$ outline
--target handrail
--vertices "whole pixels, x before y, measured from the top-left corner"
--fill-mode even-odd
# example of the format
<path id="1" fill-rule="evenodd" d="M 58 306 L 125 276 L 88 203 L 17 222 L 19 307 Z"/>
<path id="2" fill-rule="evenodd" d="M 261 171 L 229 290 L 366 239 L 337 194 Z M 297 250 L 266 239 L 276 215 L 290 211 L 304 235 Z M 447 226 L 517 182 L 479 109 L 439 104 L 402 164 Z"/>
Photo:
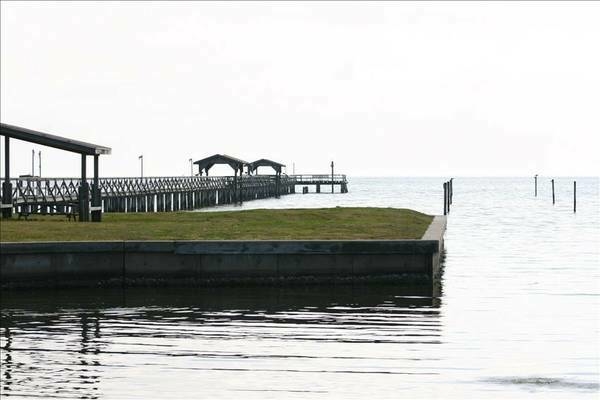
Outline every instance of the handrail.
<path id="1" fill-rule="evenodd" d="M 219 180 L 228 178 L 233 179 L 233 176 L 157 176 L 137 177 L 101 177 L 100 180 L 134 180 L 132 181 L 159 179 L 164 180 Z M 24 181 L 35 181 L 58 180 L 80 180 L 80 177 L 48 177 L 24 176 L 22 177 L 11 177 L 10 180 L 13 181 L 19 180 Z M 300 174 L 292 175 L 282 174 L 281 178 L 306 179 L 327 179 L 331 178 L 332 174 Z M 258 175 L 242 175 L 241 179 L 251 178 L 276 177 L 275 174 L 262 174 Z M 334 180 L 346 180 L 346 174 L 333 174 Z M 92 181 L 93 177 L 88 177 L 87 180 Z M 0 179 L 2 182 L 5 179 Z"/>
<path id="2" fill-rule="evenodd" d="M 180 193 L 210 190 L 227 190 L 232 189 L 236 181 L 239 190 L 249 190 L 269 187 L 279 180 L 279 185 L 320 184 L 342 184 L 342 191 L 347 181 L 346 174 L 331 174 L 270 175 L 260 175 L 243 175 L 237 179 L 232 176 L 167 176 L 159 177 L 155 176 L 145 177 L 104 177 L 99 179 L 100 196 L 104 199 L 122 197 L 151 195 L 166 193 Z M 24 176 L 10 179 L 13 203 L 43 203 L 72 202 L 77 201 L 82 179 L 74 177 L 38 177 Z M 85 180 L 89 187 L 93 188 L 94 181 L 92 177 Z"/>
<path id="3" fill-rule="evenodd" d="M 332 181 L 332 174 L 303 174 L 301 175 L 287 175 L 291 178 L 302 181 L 307 180 L 319 180 Z M 333 181 L 342 181 L 346 182 L 347 180 L 345 174 L 333 174 Z"/>
<path id="4" fill-rule="evenodd" d="M 148 195 L 161 193 L 184 192 L 203 190 L 230 189 L 234 183 L 234 176 L 228 176 L 188 177 L 142 177 L 128 178 L 124 177 L 108 178 L 99 178 L 99 185 L 102 198 L 126 196 Z M 80 178 L 20 177 L 11 179 L 13 201 L 28 200 L 36 202 L 55 202 L 58 197 L 64 201 L 76 199 L 81 182 Z M 259 175 L 249 176 L 238 177 L 238 183 L 242 189 L 272 185 L 276 179 L 276 175 Z M 294 180 L 283 175 L 280 179 L 281 184 L 292 184 Z M 91 188 L 94 182 L 91 178 L 85 180 Z"/>

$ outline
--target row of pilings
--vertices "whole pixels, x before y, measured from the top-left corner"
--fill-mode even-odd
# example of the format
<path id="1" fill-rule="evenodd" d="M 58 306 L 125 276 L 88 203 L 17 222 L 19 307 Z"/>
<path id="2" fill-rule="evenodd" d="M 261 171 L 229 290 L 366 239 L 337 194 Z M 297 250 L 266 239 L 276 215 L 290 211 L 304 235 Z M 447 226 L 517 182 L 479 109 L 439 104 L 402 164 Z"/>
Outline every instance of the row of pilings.
<path id="1" fill-rule="evenodd" d="M 103 212 L 166 212 L 184 210 L 191 210 L 220 205 L 234 204 L 237 203 L 232 189 L 210 189 L 205 190 L 151 194 L 128 196 L 106 197 L 102 199 Z M 242 197 L 242 201 L 246 201 L 265 198 L 272 197 L 261 191 L 245 191 Z M 280 194 L 288 194 L 294 192 L 293 188 L 284 187 L 285 192 Z"/>
<path id="2" fill-rule="evenodd" d="M 232 184 L 228 187 L 196 190 L 190 190 L 156 193 L 148 193 L 135 195 L 103 196 L 102 201 L 102 212 L 168 212 L 184 210 L 192 210 L 221 205 L 228 205 L 253 200 L 276 197 L 283 195 L 295 193 L 295 184 L 291 182 L 271 182 L 265 183 L 264 181 L 257 184 L 247 183 L 236 191 Z"/>

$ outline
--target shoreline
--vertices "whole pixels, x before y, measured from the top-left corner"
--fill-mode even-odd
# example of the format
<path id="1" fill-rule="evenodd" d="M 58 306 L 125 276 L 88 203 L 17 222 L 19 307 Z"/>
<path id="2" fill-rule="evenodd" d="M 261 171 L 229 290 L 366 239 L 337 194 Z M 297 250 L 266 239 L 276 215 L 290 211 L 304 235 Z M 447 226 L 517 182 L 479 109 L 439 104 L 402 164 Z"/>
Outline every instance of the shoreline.
<path id="1" fill-rule="evenodd" d="M 63 288 L 72 287 L 139 286 L 189 285 L 194 286 L 310 284 L 361 281 L 380 281 L 387 276 L 390 281 L 433 283 L 439 280 L 441 255 L 443 251 L 443 237 L 446 227 L 446 216 L 435 216 L 421 239 L 389 240 L 178 240 L 160 241 L 98 241 L 76 242 L 0 242 L 0 276 L 2 289 L 45 287 Z"/>

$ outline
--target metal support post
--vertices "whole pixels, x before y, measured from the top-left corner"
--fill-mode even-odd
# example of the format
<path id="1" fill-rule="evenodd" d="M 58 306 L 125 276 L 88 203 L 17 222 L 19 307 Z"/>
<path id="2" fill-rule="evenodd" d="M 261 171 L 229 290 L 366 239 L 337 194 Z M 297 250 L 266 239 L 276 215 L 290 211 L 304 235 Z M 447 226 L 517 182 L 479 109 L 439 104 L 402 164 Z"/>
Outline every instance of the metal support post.
<path id="1" fill-rule="evenodd" d="M 99 155 L 94 155 L 94 179 L 92 189 L 92 195 L 91 218 L 92 222 L 100 222 L 102 213 L 101 198 L 101 194 L 99 184 Z"/>

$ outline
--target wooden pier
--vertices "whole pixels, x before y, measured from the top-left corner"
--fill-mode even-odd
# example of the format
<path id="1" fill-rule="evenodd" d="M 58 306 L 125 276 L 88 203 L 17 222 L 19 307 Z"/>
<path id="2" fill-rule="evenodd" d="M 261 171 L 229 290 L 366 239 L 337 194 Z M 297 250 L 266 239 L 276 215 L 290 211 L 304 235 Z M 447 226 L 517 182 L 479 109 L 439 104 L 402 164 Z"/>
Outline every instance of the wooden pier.
<path id="1" fill-rule="evenodd" d="M 99 169 L 99 155 L 112 153 L 110 148 L 12 125 L 0 123 L 0 135 L 4 136 L 5 169 L 0 206 L 2 218 L 10 218 L 14 212 L 26 217 L 30 214 L 63 214 L 83 222 L 89 221 L 100 222 L 102 212 L 164 212 L 197 209 L 210 206 L 241 203 L 245 201 L 273 197 L 278 198 L 283 194 L 295 193 L 295 185 L 316 185 L 318 193 L 322 184 L 331 185 L 332 194 L 337 183 L 342 194 L 347 192 L 346 175 L 333 175 L 333 161 L 331 175 L 282 175 L 283 164 L 265 158 L 250 162 L 223 154 L 217 154 L 195 161 L 199 173 L 195 176 L 192 168 L 190 177 L 143 177 L 143 169 L 140 177 L 100 178 Z M 10 177 L 10 138 L 81 154 L 81 178 L 44 178 L 32 176 L 22 176 L 17 179 Z M 229 165 L 233 170 L 233 176 L 209 176 L 209 170 L 216 164 Z M 93 157 L 94 164 L 93 179 L 88 179 L 86 169 L 88 155 Z M 258 175 L 258 167 L 268 167 L 274 169 L 275 175 Z M 243 169 L 247 168 L 246 176 Z"/>
<path id="2" fill-rule="evenodd" d="M 118 177 L 97 179 L 101 199 L 99 207 L 90 207 L 90 211 L 113 212 L 167 212 L 183 210 L 192 210 L 221 205 L 234 204 L 245 201 L 275 197 L 296 193 L 296 185 L 315 185 L 318 193 L 321 186 L 340 185 L 340 193 L 347 193 L 347 181 L 345 175 L 325 175 L 283 175 L 208 176 L 180 177 Z M 24 177 L 10 179 L 13 211 L 20 216 L 27 216 L 31 214 L 62 214 L 72 217 L 79 217 L 80 188 L 82 180 L 78 178 L 53 178 Z M 89 180 L 86 184 L 91 185 L 93 180 Z"/>
<path id="3" fill-rule="evenodd" d="M 283 175 L 278 185 L 276 177 L 272 175 L 234 177 L 229 176 L 163 177 L 152 177 L 138 178 L 134 177 L 104 178 L 99 179 L 101 201 L 100 210 L 104 212 L 166 212 L 182 210 L 190 210 L 213 206 L 266 198 L 295 193 L 295 179 Z M 13 191 L 12 195 L 14 211 L 20 215 L 28 215 L 32 213 L 78 215 L 78 196 L 81 179 L 75 178 L 29 178 L 11 179 Z"/>

